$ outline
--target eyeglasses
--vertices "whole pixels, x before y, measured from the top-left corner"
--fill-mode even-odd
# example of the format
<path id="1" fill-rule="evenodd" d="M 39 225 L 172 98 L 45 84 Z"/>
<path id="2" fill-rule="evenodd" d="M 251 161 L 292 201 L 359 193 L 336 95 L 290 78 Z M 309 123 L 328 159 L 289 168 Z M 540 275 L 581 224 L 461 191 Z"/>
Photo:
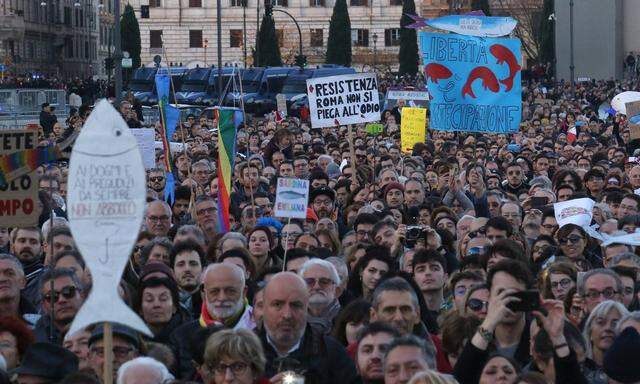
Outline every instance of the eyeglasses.
<path id="1" fill-rule="evenodd" d="M 148 179 L 152 182 L 160 182 L 164 181 L 165 178 L 162 176 L 158 176 L 160 177 L 151 177 Z"/>
<path id="2" fill-rule="evenodd" d="M 78 291 L 77 287 L 73 286 L 67 286 L 58 291 L 53 291 L 53 295 L 51 292 L 45 293 L 42 296 L 43 301 L 48 303 L 53 302 L 58 302 L 61 296 L 67 299 L 71 299 L 75 297 Z"/>
<path id="3" fill-rule="evenodd" d="M 574 244 L 578 243 L 584 239 L 583 237 L 575 235 L 571 235 L 566 238 L 562 238 L 558 240 L 559 243 L 563 245 L 565 245 L 569 243 Z"/>
<path id="4" fill-rule="evenodd" d="M 619 292 L 612 288 L 605 288 L 605 289 L 601 291 L 593 290 L 586 292 L 584 296 L 592 300 L 596 300 L 597 299 L 601 296 L 605 298 L 606 299 L 611 299 L 616 295 L 619 293 Z"/>
<path id="5" fill-rule="evenodd" d="M 568 289 L 572 282 L 572 280 L 568 278 L 564 278 L 559 281 L 555 282 L 551 282 L 551 285 L 552 289 L 558 289 L 558 287 L 561 287 L 563 289 Z"/>
<path id="6" fill-rule="evenodd" d="M 169 216 L 165 215 L 163 216 L 148 216 L 147 219 L 152 222 L 168 221 L 169 220 Z"/>
<path id="7" fill-rule="evenodd" d="M 240 375 L 244 373 L 249 367 L 248 363 L 240 362 L 235 362 L 228 365 L 220 363 L 212 367 L 210 365 L 209 369 L 215 373 L 221 375 L 225 374 L 229 368 L 234 375 Z"/>
<path id="8" fill-rule="evenodd" d="M 198 216 L 202 216 L 206 214 L 216 214 L 214 213 L 218 210 L 214 207 L 210 207 L 212 208 L 204 208 L 196 211 L 196 215 Z"/>
<path id="9" fill-rule="evenodd" d="M 514 175 L 518 176 L 521 175 L 521 171 L 510 171 L 509 170 L 508 175 Z"/>
<path id="10" fill-rule="evenodd" d="M 322 206 L 326 206 L 328 207 L 332 205 L 332 200 L 314 200 L 313 203 L 313 205 Z"/>
<path id="11" fill-rule="evenodd" d="M 133 251 L 134 253 L 139 252 L 142 250 L 143 246 L 139 245 L 135 245 L 137 246 L 134 246 Z"/>
<path id="12" fill-rule="evenodd" d="M 133 352 L 134 348 L 130 347 L 126 347 L 114 346 L 112 349 L 114 356 L 119 359 L 124 359 L 130 356 L 128 355 Z M 104 348 L 102 347 L 92 347 L 90 351 L 99 357 L 104 357 Z"/>
<path id="13" fill-rule="evenodd" d="M 473 298 L 467 302 L 467 307 L 471 310 L 475 312 L 481 311 L 483 309 L 488 309 L 488 301 L 483 301 L 479 299 Z"/>
<path id="14" fill-rule="evenodd" d="M 304 280 L 309 288 L 310 288 L 314 287 L 317 283 L 320 287 L 320 288 L 325 289 L 334 284 L 334 281 L 329 278 L 324 278 L 322 277 L 317 279 L 315 278 L 304 278 Z"/>

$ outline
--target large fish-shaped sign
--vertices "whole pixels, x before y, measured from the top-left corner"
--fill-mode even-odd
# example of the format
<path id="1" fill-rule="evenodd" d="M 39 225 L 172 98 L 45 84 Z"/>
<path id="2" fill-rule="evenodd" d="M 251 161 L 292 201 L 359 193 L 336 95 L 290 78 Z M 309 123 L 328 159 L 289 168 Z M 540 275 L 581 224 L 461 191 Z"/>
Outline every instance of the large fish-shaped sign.
<path id="1" fill-rule="evenodd" d="M 73 333 L 91 324 L 102 322 L 111 322 L 123 324 L 151 336 L 150 331 L 141 318 L 121 300 L 118 290 L 120 279 L 141 227 L 145 206 L 146 192 L 145 171 L 137 141 L 120 115 L 106 100 L 101 100 L 89 117 L 75 143 L 70 159 L 68 187 L 68 216 L 73 237 L 91 272 L 93 285 L 91 293 L 75 318 L 69 331 Z"/>

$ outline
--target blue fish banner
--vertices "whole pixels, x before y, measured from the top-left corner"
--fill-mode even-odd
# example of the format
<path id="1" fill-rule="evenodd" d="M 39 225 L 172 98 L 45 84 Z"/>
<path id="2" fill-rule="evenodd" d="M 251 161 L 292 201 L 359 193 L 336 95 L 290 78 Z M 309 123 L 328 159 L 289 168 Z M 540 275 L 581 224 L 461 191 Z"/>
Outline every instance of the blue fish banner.
<path id="1" fill-rule="evenodd" d="M 518 39 L 504 38 L 486 38 L 452 34 L 420 32 L 419 42 L 424 64 L 424 71 L 427 85 L 431 98 L 429 129 L 450 131 L 492 133 L 498 134 L 518 131 L 522 113 L 521 88 L 521 71 L 522 67 L 521 44 Z"/>

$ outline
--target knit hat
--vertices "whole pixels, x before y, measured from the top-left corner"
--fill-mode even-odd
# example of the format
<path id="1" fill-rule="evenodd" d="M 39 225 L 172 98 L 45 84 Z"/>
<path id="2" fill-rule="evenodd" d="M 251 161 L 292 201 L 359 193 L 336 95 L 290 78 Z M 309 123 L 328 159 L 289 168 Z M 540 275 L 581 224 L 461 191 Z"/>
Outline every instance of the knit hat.
<path id="1" fill-rule="evenodd" d="M 162 262 L 158 261 L 149 261 L 142 269 L 139 280 L 142 281 L 148 276 L 155 273 L 160 273 L 166 275 L 167 277 L 175 282 L 175 277 L 173 272 L 167 265 Z"/>
<path id="2" fill-rule="evenodd" d="M 387 193 L 391 190 L 393 189 L 397 189 L 403 192 L 404 192 L 404 187 L 402 184 L 395 182 L 390 182 L 385 186 L 383 195 L 386 197 Z"/>
<path id="3" fill-rule="evenodd" d="M 640 335 L 635 328 L 629 326 L 619 334 L 605 354 L 603 361 L 603 367 L 606 374 L 612 379 L 622 383 L 635 383 L 640 381 L 640 369 L 630 362 L 633 356 L 640 356 Z"/>

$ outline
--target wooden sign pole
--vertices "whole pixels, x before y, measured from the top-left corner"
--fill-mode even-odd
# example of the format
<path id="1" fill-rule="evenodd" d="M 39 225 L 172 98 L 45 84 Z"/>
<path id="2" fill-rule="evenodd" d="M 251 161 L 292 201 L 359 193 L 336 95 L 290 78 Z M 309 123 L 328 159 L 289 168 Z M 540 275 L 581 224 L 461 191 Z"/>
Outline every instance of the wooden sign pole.
<path id="1" fill-rule="evenodd" d="M 103 380 L 103 384 L 113 384 L 114 377 L 113 376 L 113 343 L 112 326 L 110 322 L 105 322 L 104 324 L 103 347 L 104 351 Z"/>

